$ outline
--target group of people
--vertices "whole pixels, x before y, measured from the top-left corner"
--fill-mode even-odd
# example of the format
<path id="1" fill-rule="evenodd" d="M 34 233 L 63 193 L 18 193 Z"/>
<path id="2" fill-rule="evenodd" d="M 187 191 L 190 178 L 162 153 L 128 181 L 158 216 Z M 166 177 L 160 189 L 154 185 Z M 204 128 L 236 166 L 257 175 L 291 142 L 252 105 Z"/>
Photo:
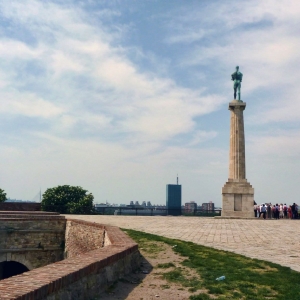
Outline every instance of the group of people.
<path id="1" fill-rule="evenodd" d="M 297 219 L 299 218 L 298 211 L 298 205 L 295 203 L 291 204 L 293 205 L 279 204 L 277 203 L 273 205 L 270 203 L 263 204 L 259 205 L 258 206 L 256 202 L 254 202 L 254 217 L 260 218 L 261 217 L 265 219 L 267 218 L 270 219 Z"/>

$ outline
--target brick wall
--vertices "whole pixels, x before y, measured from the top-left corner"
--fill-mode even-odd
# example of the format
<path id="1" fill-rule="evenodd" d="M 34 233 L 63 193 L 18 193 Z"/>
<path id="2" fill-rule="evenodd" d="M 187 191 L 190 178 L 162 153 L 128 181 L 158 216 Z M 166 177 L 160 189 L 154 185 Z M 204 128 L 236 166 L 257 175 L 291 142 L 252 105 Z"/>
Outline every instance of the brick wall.
<path id="1" fill-rule="evenodd" d="M 111 226 L 99 225 L 92 223 L 68 219 L 69 230 L 77 229 L 81 227 L 80 231 L 84 228 L 94 233 L 85 237 L 89 239 L 98 239 L 99 232 L 101 242 L 95 241 L 90 243 L 96 247 L 103 243 L 107 246 L 83 253 L 80 249 L 84 248 L 74 246 L 74 252 L 71 246 L 77 239 L 80 243 L 83 240 L 81 234 L 77 234 L 74 241 L 69 235 L 69 253 L 72 253 L 71 257 L 61 261 L 0 281 L 0 295 L 2 300 L 28 300 L 32 299 L 37 300 L 55 300 L 59 299 L 66 300 L 84 300 L 93 298 L 115 281 L 124 275 L 139 267 L 139 256 L 138 245 L 134 242 L 123 232 L 119 228 Z M 104 237 L 100 235 L 102 226 L 104 230 Z"/>
<path id="2" fill-rule="evenodd" d="M 104 246 L 104 226 L 100 224 L 93 223 L 77 220 L 67 220 L 66 229 L 66 236 L 65 257 L 70 258 L 82 253 L 101 248 Z"/>
<path id="3" fill-rule="evenodd" d="M 41 209 L 41 203 L 27 203 L 9 202 L 3 202 L 5 203 L 0 203 L 0 211 L 40 211 Z"/>

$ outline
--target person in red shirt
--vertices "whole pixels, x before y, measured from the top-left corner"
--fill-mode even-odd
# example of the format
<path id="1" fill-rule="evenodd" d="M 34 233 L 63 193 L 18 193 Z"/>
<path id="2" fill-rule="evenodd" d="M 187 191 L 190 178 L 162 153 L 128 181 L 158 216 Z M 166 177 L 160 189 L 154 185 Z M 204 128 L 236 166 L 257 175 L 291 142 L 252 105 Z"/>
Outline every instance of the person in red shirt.
<path id="1" fill-rule="evenodd" d="M 288 212 L 288 218 L 291 219 L 292 219 L 292 210 L 291 205 L 290 205 L 287 210 Z"/>

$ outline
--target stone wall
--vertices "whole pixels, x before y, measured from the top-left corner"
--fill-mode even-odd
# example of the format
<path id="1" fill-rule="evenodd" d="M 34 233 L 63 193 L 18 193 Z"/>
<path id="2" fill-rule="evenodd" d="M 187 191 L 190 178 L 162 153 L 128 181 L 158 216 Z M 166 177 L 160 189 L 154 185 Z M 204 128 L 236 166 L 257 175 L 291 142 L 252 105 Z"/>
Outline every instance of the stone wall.
<path id="1" fill-rule="evenodd" d="M 64 259 L 65 233 L 65 226 L 66 222 L 65 218 L 56 213 L 36 212 L 0 212 L 0 262 L 7 261 L 15 261 L 23 264 L 30 270 L 36 268 Z"/>
<path id="2" fill-rule="evenodd" d="M 104 246 L 104 226 L 100 224 L 93 223 L 77 220 L 68 220 L 66 226 L 66 232 L 65 237 L 66 235 L 65 257 L 70 258 L 82 253 L 101 248 Z"/>
<path id="3" fill-rule="evenodd" d="M 98 296 L 100 292 L 124 275 L 138 268 L 140 264 L 139 260 L 140 256 L 137 244 L 117 227 L 102 225 L 71 219 L 67 220 L 69 233 L 67 238 L 68 252 L 69 257 L 64 260 L 0 281 L 0 291 L 1 299 L 20 300 L 29 299 L 40 300 L 86 300 Z M 95 241 L 89 241 L 90 245 L 97 248 L 88 252 L 83 253 L 82 241 L 87 238 Z M 79 233 L 74 235 L 74 240 L 69 232 L 75 232 L 75 228 L 79 229 Z M 86 236 L 83 232 L 84 228 L 92 234 Z M 75 245 L 78 240 L 81 246 Z M 107 246 L 98 248 L 101 244 Z"/>
<path id="4" fill-rule="evenodd" d="M 40 211 L 41 209 L 41 203 L 29 203 L 11 202 L 3 202 L 5 203 L 0 203 L 0 211 Z"/>

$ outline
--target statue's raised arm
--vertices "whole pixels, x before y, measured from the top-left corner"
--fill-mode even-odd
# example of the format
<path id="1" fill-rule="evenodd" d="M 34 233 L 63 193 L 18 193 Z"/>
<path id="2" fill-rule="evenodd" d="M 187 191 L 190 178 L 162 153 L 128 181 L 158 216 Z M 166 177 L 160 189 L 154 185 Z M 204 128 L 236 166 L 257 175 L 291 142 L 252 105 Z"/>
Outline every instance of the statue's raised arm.
<path id="1" fill-rule="evenodd" d="M 238 90 L 238 98 L 239 102 L 241 100 L 240 97 L 241 91 L 240 93 L 241 88 L 241 84 L 243 76 L 244 75 L 240 72 L 239 71 L 239 66 L 236 66 L 236 70 L 231 76 L 233 81 L 234 95 L 234 99 L 236 99 L 236 93 Z"/>

